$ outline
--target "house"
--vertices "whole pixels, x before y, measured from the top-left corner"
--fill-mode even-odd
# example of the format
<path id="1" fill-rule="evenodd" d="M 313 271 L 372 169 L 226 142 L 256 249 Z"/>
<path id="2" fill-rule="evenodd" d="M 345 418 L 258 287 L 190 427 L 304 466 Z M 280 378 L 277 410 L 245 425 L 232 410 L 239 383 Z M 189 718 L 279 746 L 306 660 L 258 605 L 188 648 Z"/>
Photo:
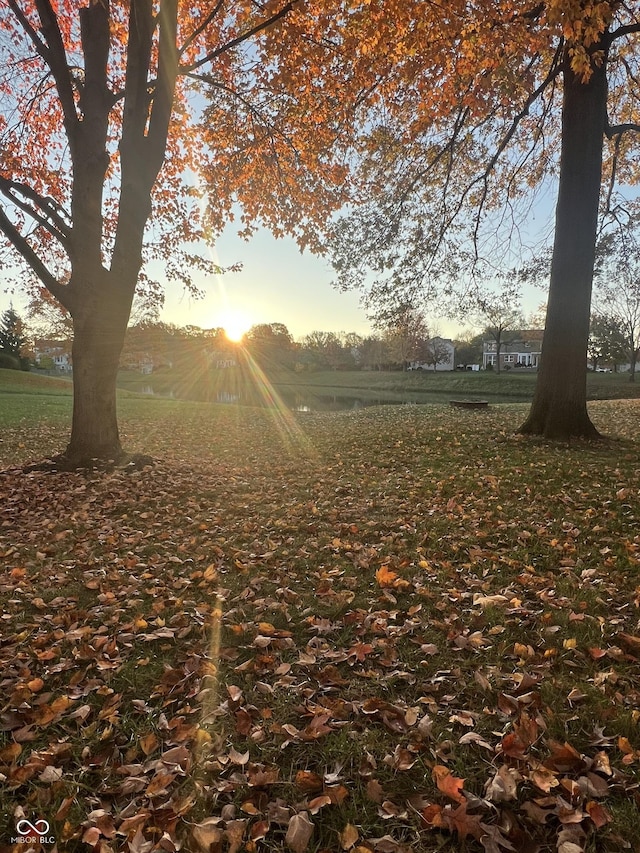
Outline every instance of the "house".
<path id="1" fill-rule="evenodd" d="M 422 359 L 410 362 L 409 369 L 416 370 L 453 371 L 455 366 L 455 346 L 452 340 L 443 338 L 439 336 L 435 336 L 424 343 L 422 354 Z"/>
<path id="2" fill-rule="evenodd" d="M 501 342 L 500 353 L 500 369 L 505 370 L 517 368 L 537 369 L 540 360 L 544 330 L 537 329 L 521 330 L 504 333 L 504 338 Z M 493 339 L 483 341 L 483 369 L 497 367 L 497 343 Z"/>
<path id="3" fill-rule="evenodd" d="M 237 366 L 237 361 L 234 353 L 228 351 L 214 350 L 205 352 L 205 356 L 210 366 L 220 370 L 229 369 Z"/>
<path id="4" fill-rule="evenodd" d="M 71 350 L 71 345 L 69 342 L 43 339 L 39 339 L 34 342 L 34 359 L 37 365 L 47 369 L 53 369 L 62 373 L 72 373 Z"/>

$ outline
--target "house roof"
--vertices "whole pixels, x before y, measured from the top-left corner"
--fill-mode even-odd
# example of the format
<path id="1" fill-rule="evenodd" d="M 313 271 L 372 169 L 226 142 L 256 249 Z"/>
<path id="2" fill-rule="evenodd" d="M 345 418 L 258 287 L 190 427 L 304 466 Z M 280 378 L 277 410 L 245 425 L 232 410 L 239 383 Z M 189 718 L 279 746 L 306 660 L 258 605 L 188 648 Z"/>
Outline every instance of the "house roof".
<path id="1" fill-rule="evenodd" d="M 527 342 L 542 342 L 544 334 L 544 329 L 531 329 L 527 330 L 522 330 L 518 331 L 518 335 L 520 336 L 520 340 Z"/>

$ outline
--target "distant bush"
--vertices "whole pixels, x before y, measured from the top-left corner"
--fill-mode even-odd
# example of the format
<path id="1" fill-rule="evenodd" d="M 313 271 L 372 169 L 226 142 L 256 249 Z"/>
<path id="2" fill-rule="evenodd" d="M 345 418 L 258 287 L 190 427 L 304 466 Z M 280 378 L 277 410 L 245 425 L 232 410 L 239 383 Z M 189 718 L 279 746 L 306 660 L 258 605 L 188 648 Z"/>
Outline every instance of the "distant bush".
<path id="1" fill-rule="evenodd" d="M 20 370 L 21 366 L 20 359 L 12 354 L 6 352 L 0 351 L 0 369 Z"/>

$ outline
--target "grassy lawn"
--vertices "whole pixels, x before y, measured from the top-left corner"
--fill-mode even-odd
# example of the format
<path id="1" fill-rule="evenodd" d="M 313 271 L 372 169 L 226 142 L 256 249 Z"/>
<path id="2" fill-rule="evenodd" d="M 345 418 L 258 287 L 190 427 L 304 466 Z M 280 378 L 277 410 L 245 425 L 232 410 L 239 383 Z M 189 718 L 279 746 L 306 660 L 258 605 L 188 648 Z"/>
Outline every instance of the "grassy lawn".
<path id="1" fill-rule="evenodd" d="M 161 461 L 141 471 L 104 474 L 22 472 L 15 467 L 61 448 L 60 412 L 44 410 L 40 393 L 31 394 L 31 418 L 2 427 L 0 450 L 0 596 L 4 615 L 0 651 L 0 842 L 16 835 L 16 819 L 47 820 L 61 851 L 384 851 L 556 852 L 640 850 L 640 474 L 640 401 L 594 401 L 591 416 L 610 441 L 568 446 L 515 437 L 528 406 L 510 403 L 476 411 L 429 405 L 294 416 L 284 411 L 123 397 L 121 403 L 122 432 L 127 449 L 154 454 Z"/>
<path id="2" fill-rule="evenodd" d="M 38 419 L 48 422 L 69 422 L 71 414 L 72 392 L 71 381 L 12 370 L 0 370 L 0 442 L 2 442 L 4 429 L 17 426 L 21 423 L 32 423 Z"/>

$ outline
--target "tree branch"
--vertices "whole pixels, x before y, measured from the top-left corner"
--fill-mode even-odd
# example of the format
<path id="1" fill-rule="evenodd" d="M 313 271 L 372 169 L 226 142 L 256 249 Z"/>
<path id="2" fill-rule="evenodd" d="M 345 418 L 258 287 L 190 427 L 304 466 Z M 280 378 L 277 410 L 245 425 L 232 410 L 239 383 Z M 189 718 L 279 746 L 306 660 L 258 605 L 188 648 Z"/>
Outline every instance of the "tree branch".
<path id="1" fill-rule="evenodd" d="M 38 33 L 33 27 L 15 0 L 7 0 L 9 6 L 18 20 L 25 33 L 29 38 L 35 47 L 37 52 L 46 63 L 49 64 L 48 50 L 47 45 L 43 42 Z"/>
<path id="2" fill-rule="evenodd" d="M 163 0 L 160 8 L 159 25 L 158 73 L 154 94 L 148 132 L 148 142 L 151 166 L 154 181 L 164 159 L 178 70 L 178 55 L 176 46 L 177 36 L 178 4 L 177 0 Z"/>
<path id="3" fill-rule="evenodd" d="M 70 246 L 71 229 L 59 214 L 60 209 L 54 199 L 43 197 L 30 187 L 26 185 L 0 177 L 0 192 L 15 205 L 46 229 L 68 251 Z M 15 195 L 20 195 L 32 203 L 35 208 Z"/>
<path id="4" fill-rule="evenodd" d="M 180 74 L 187 74 L 208 63 L 271 26 L 279 20 L 285 17 L 301 0 L 290 0 L 281 10 L 223 45 L 207 54 L 195 63 L 189 66 L 180 66 Z"/>
<path id="5" fill-rule="evenodd" d="M 3 209 L 0 207 L 0 229 L 47 289 L 67 310 L 72 310 L 69 301 L 67 288 L 58 281 L 42 262 L 39 256 L 13 224 Z"/>
<path id="6" fill-rule="evenodd" d="M 632 35 L 640 32 L 640 22 L 621 26 L 615 30 L 610 32 L 608 38 L 609 42 L 612 42 L 627 35 Z"/>
<path id="7" fill-rule="evenodd" d="M 203 21 L 188 37 L 182 46 L 178 50 L 178 55 L 182 56 L 197 39 L 206 29 L 217 16 L 222 8 L 224 0 L 218 0 L 213 10 L 207 15 Z"/>
<path id="8" fill-rule="evenodd" d="M 95 3 L 79 10 L 83 53 L 85 58 L 84 81 L 80 102 L 80 107 L 85 117 L 97 119 L 101 126 L 106 124 L 113 97 L 107 85 L 107 68 L 110 45 L 110 25 L 108 4 Z M 104 132 L 101 127 L 100 135 Z"/>
<path id="9" fill-rule="evenodd" d="M 75 105 L 73 80 L 68 64 L 62 36 L 58 24 L 56 13 L 53 9 L 49 0 L 36 0 L 36 6 L 41 23 L 47 46 L 44 58 L 50 69 L 55 82 L 64 118 L 64 124 L 72 151 L 76 143 L 76 134 L 79 121 Z M 15 0 L 9 1 L 15 6 Z"/>
<path id="10" fill-rule="evenodd" d="M 553 58 L 549 71 L 543 81 L 528 97 L 520 110 L 513 119 L 510 126 L 507 130 L 490 160 L 483 174 L 468 187 L 467 194 L 475 183 L 482 182 L 483 188 L 480 201 L 478 205 L 478 213 L 476 219 L 476 226 L 474 230 L 474 246 L 477 247 L 477 242 L 480 219 L 480 215 L 484 207 L 488 191 L 487 184 L 488 178 L 495 166 L 500 156 L 515 134 L 521 122 L 528 114 L 532 105 L 546 90 L 549 85 L 554 82 L 561 70 L 561 64 L 560 59 L 563 53 L 564 47 L 562 39 Z"/>
<path id="11" fill-rule="evenodd" d="M 148 77 L 151 58 L 153 31 L 153 20 L 151 0 L 131 0 L 128 25 L 129 39 L 127 55 L 126 78 L 121 143 L 121 157 L 134 140 L 139 140 L 143 137 L 147 122 L 150 99 L 148 88 Z"/>
<path id="12" fill-rule="evenodd" d="M 615 125 L 608 125 L 608 120 L 605 129 L 605 135 L 610 139 L 630 131 L 635 132 L 640 132 L 640 124 L 632 123 L 632 122 Z"/>

